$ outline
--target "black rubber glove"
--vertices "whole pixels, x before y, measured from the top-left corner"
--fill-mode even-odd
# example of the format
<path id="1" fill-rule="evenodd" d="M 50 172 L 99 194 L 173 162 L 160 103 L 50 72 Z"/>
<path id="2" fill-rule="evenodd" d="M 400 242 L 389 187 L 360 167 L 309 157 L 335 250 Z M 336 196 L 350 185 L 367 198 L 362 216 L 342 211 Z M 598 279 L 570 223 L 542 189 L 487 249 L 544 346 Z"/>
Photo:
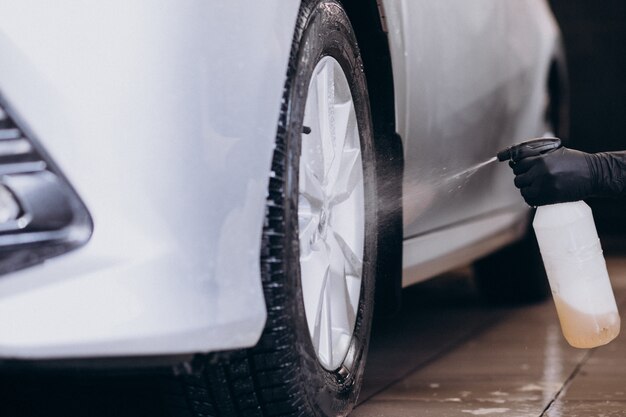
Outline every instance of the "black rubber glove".
<path id="1" fill-rule="evenodd" d="M 613 152 L 590 154 L 562 147 L 552 152 L 543 155 L 525 158 L 520 160 L 513 160 L 509 163 L 515 174 L 515 185 L 521 190 L 521 194 L 529 205 L 536 206 L 581 200 L 593 196 L 606 196 L 610 197 L 625 196 L 626 166 L 626 152 Z"/>

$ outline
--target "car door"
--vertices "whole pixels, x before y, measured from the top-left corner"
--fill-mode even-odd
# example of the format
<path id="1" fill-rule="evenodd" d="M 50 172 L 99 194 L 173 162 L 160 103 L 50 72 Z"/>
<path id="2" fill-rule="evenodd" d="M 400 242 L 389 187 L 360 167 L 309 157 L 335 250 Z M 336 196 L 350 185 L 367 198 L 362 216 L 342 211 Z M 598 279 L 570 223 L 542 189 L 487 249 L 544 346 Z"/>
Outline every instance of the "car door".
<path id="1" fill-rule="evenodd" d="M 403 139 L 405 160 L 404 199 L 405 239 L 488 215 L 503 210 L 523 207 L 521 198 L 512 185 L 512 176 L 504 164 L 481 164 L 493 157 L 501 147 L 544 133 L 543 108 L 545 77 L 557 32 L 548 8 L 543 0 L 449 0 L 443 1 L 421 0 L 383 0 L 387 20 L 395 83 L 397 130 Z"/>

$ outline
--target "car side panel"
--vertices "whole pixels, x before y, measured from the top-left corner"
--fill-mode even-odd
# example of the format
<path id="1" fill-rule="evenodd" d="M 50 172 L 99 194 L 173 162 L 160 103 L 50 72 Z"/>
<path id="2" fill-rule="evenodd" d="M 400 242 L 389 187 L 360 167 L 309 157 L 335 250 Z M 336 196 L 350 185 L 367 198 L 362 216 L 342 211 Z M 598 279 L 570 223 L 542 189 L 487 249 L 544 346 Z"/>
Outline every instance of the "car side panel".
<path id="1" fill-rule="evenodd" d="M 545 76 L 558 36 L 558 29 L 544 0 L 478 0 L 474 1 L 384 0 L 393 65 L 396 101 L 397 128 L 404 141 L 405 163 L 404 200 L 405 240 L 506 209 L 518 210 L 524 204 L 512 183 L 512 177 L 505 164 L 491 164 L 476 170 L 472 168 L 494 156 L 500 148 L 522 140 L 542 135 L 546 130 L 543 118 Z"/>

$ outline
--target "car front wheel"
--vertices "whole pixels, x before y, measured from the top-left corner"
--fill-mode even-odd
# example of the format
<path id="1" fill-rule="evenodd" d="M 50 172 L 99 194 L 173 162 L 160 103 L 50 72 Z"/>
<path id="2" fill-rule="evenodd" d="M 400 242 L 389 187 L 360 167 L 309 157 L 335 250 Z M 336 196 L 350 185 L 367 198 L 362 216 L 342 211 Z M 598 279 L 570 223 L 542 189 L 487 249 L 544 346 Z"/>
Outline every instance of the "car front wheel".
<path id="1" fill-rule="evenodd" d="M 372 124 L 366 83 L 361 59 L 352 27 L 342 5 L 336 0 L 303 1 L 299 14 L 290 59 L 272 166 L 265 217 L 261 262 L 263 284 L 268 313 L 266 327 L 256 348 L 231 353 L 228 360 L 206 366 L 202 375 L 184 377 L 182 390 L 185 400 L 177 406 L 180 412 L 195 416 L 338 416 L 347 415 L 355 403 L 361 385 L 373 312 L 378 232 L 376 186 Z"/>

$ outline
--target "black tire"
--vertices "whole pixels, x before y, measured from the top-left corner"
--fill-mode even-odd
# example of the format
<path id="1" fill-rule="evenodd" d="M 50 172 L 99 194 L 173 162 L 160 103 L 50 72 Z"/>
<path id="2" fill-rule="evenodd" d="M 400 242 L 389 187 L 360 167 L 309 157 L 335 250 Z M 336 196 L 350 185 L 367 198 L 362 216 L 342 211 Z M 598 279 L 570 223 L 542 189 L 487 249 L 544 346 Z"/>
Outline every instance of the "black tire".
<path id="1" fill-rule="evenodd" d="M 175 407 L 181 415 L 196 416 L 343 416 L 348 414 L 354 405 L 361 386 L 373 312 L 377 245 L 376 185 L 372 125 L 367 88 L 360 55 L 352 28 L 345 12 L 337 0 L 306 0 L 301 5 L 292 46 L 272 166 L 273 175 L 270 181 L 262 243 L 261 270 L 268 315 L 265 329 L 257 346 L 252 349 L 231 353 L 229 359 L 216 364 L 207 363 L 202 375 L 182 377 L 181 401 Z M 336 371 L 327 371 L 319 363 L 311 341 L 305 315 L 300 278 L 298 224 L 298 176 L 304 112 L 309 82 L 316 64 L 323 56 L 331 56 L 338 61 L 346 75 L 354 103 L 360 135 L 366 198 L 364 259 L 361 292 L 353 337 L 344 363 Z"/>
<path id="2" fill-rule="evenodd" d="M 475 282 L 482 295 L 491 303 L 497 305 L 514 305 L 534 303 L 545 300 L 551 293 L 546 273 L 543 264 L 534 232 L 529 224 L 526 235 L 523 239 L 492 254 L 478 261 L 474 265 Z"/>

